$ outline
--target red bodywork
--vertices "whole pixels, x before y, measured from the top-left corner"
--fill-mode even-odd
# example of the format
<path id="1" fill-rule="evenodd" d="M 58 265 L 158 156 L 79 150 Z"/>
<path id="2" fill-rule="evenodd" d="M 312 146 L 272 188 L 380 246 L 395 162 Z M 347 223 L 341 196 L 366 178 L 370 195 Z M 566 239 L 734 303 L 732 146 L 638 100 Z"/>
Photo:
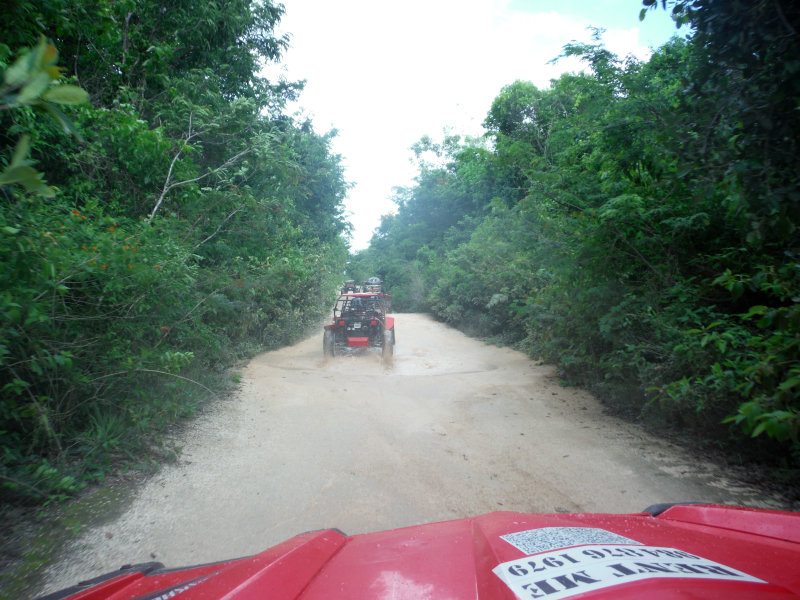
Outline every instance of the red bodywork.
<path id="1" fill-rule="evenodd" d="M 795 513 L 705 505 L 673 506 L 657 514 L 531 514 L 499 512 L 471 518 L 351 536 L 332 529 L 302 534 L 254 556 L 215 564 L 167 571 L 153 564 L 132 567 L 105 580 L 47 597 L 88 600 L 145 598 L 310 600 L 361 599 L 430 600 L 544 598 L 612 598 L 623 599 L 800 597 L 800 513 Z M 627 538 L 627 542 L 606 545 L 574 544 L 558 540 L 544 552 L 526 552 L 499 536 L 510 534 L 547 534 L 554 532 L 597 532 Z M 526 575 L 531 582 L 518 596 L 494 569 L 516 576 Z M 594 562 L 601 560 L 613 578 L 598 588 Z M 572 572 L 556 569 L 565 563 Z M 736 573 L 741 572 L 751 580 L 741 579 Z"/>
<path id="2" fill-rule="evenodd" d="M 347 347 L 369 347 L 369 337 L 354 337 L 352 336 L 347 338 Z"/>

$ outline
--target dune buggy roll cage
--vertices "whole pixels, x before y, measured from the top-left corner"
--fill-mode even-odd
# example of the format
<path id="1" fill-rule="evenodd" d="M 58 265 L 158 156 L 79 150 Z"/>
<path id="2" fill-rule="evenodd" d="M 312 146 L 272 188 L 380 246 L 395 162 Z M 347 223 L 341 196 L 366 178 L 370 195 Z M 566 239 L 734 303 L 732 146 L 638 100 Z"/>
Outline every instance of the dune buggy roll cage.
<path id="1" fill-rule="evenodd" d="M 380 296 L 373 294 L 343 294 L 337 301 L 334 307 L 333 314 L 335 320 L 348 317 L 367 318 L 373 317 L 383 319 L 387 311 L 386 301 Z"/>

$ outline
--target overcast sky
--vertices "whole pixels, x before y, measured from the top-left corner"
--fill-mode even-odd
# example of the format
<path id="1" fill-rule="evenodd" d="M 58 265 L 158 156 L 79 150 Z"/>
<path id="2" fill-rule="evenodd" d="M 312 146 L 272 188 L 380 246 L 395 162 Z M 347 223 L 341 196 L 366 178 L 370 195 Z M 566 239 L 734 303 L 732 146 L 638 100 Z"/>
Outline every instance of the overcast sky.
<path id="1" fill-rule="evenodd" d="M 651 11 L 642 23 L 638 18 L 641 3 L 636 0 L 406 0 L 402 2 L 382 0 L 282 0 L 287 10 L 278 30 L 291 36 L 291 46 L 284 56 L 278 72 L 288 79 L 308 82 L 298 104 L 289 108 L 311 118 L 320 133 L 339 130 L 333 148 L 343 158 L 347 179 L 354 184 L 346 201 L 347 216 L 354 228 L 351 249 L 356 250 L 366 247 L 383 214 L 393 212 L 392 187 L 410 184 L 414 175 L 409 147 L 426 134 L 437 140 L 444 133 L 482 135 L 481 124 L 501 87 L 521 78 L 544 88 L 561 73 L 582 68 L 574 59 L 549 64 L 570 40 L 590 41 L 589 26 L 606 28 L 604 39 L 608 48 L 619 54 L 647 58 L 650 48 L 663 44 L 676 30 L 664 10 Z"/>

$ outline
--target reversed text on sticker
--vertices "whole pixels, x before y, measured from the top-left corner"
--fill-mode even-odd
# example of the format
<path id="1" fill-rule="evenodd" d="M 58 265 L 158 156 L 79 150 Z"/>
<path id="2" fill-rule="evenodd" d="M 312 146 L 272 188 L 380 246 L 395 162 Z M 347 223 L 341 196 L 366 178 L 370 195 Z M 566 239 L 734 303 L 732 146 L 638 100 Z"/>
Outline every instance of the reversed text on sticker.
<path id="1" fill-rule="evenodd" d="M 616 545 L 588 545 L 543 553 L 506 562 L 497 566 L 493 571 L 520 599 L 545 598 L 549 600 L 556 600 L 607 587 L 653 578 L 709 579 L 760 583 L 764 581 L 738 570 L 684 551 L 667 547 Z"/>

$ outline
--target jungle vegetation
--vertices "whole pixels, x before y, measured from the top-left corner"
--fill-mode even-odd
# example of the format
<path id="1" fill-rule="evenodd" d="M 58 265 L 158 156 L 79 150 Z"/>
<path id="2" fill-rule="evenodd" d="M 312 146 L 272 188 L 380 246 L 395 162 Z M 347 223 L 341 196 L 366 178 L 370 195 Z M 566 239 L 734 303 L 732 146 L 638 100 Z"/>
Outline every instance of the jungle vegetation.
<path id="1" fill-rule="evenodd" d="M 563 55 L 583 58 L 587 71 L 562 76 L 543 89 L 521 80 L 500 89 L 484 121 L 486 135 L 478 139 L 422 139 L 415 148 L 419 168 L 415 184 L 396 191 L 397 213 L 384 217 L 368 248 L 352 258 L 353 271 L 378 273 L 392 290 L 397 311 L 425 311 L 472 334 L 513 345 L 557 365 L 566 381 L 589 386 L 617 411 L 683 430 L 693 437 L 793 470 L 800 466 L 800 46 L 800 4 L 788 1 L 644 0 L 641 19 L 651 10 L 669 10 L 678 23 L 690 26 L 689 36 L 674 38 L 645 61 L 612 55 L 600 42 L 566 45 Z"/>
<path id="2" fill-rule="evenodd" d="M 37 503 L 68 495 L 108 472 L 118 460 L 144 461 L 156 436 L 231 382 L 225 371 L 240 359 L 299 338 L 330 304 L 348 255 L 342 203 L 347 188 L 339 158 L 329 149 L 332 134 L 318 135 L 310 123 L 287 116 L 285 106 L 303 89 L 300 83 L 266 80 L 260 73 L 264 64 L 279 60 L 288 40 L 273 33 L 283 8 L 270 0 L 211 2 L 140 0 L 13 0 L 4 3 L 0 32 L 0 441 L 0 502 Z"/>

